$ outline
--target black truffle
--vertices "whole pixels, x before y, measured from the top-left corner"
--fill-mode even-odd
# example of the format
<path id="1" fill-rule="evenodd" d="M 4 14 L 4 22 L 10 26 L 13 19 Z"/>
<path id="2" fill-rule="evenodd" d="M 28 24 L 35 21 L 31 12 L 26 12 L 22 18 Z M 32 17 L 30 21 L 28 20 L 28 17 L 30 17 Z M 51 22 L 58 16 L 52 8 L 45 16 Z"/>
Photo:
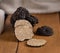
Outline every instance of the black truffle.
<path id="1" fill-rule="evenodd" d="M 40 35 L 49 36 L 53 35 L 53 29 L 47 26 L 41 26 L 43 27 L 39 27 L 36 32 L 36 34 Z"/>

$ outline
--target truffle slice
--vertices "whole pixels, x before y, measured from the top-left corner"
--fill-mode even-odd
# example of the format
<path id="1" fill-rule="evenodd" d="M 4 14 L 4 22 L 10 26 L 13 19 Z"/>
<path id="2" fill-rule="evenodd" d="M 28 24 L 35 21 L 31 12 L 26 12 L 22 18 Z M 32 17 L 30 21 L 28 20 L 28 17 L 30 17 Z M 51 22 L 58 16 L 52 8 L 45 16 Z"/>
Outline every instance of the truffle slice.
<path id="1" fill-rule="evenodd" d="M 23 41 L 27 39 L 31 39 L 34 35 L 32 25 L 30 24 L 31 23 L 26 20 L 17 20 L 15 24 L 15 34 L 16 38 L 20 41 Z"/>
<path id="2" fill-rule="evenodd" d="M 42 39 L 31 39 L 27 41 L 27 45 L 32 46 L 36 46 L 34 47 L 38 46 L 42 46 L 46 44 L 48 42 L 46 40 Z"/>
<path id="3" fill-rule="evenodd" d="M 30 26 L 28 27 L 32 28 L 32 26 L 29 21 L 25 20 L 17 20 L 15 23 L 14 27 L 17 28 L 15 27 L 22 26 Z"/>

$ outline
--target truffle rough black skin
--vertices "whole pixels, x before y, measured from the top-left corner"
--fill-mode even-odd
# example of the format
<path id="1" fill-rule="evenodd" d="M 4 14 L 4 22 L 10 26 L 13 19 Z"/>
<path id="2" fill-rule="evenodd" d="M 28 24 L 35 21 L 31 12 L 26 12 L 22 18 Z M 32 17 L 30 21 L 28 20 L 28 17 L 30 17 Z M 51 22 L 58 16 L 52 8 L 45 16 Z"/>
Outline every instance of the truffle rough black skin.
<path id="1" fill-rule="evenodd" d="M 16 21 L 17 20 L 24 19 L 30 22 L 32 25 L 33 26 L 38 23 L 38 19 L 31 15 L 29 13 L 27 9 L 22 7 L 18 7 L 20 8 L 16 8 L 18 9 L 13 13 L 11 17 L 11 23 L 13 28 Z"/>
<path id="2" fill-rule="evenodd" d="M 40 35 L 49 36 L 53 35 L 53 29 L 47 26 L 41 26 L 43 27 L 38 27 L 37 32 L 36 30 L 36 34 Z"/>
<path id="3" fill-rule="evenodd" d="M 11 23 L 13 27 L 14 25 L 16 20 L 23 19 L 25 19 L 28 15 L 29 17 L 29 13 L 27 9 L 22 7 L 21 7 L 17 8 L 17 10 L 12 14 L 11 19 Z"/>
<path id="4" fill-rule="evenodd" d="M 32 25 L 33 26 L 38 23 L 38 19 L 35 17 L 31 15 L 27 17 L 26 20 L 28 20 Z"/>

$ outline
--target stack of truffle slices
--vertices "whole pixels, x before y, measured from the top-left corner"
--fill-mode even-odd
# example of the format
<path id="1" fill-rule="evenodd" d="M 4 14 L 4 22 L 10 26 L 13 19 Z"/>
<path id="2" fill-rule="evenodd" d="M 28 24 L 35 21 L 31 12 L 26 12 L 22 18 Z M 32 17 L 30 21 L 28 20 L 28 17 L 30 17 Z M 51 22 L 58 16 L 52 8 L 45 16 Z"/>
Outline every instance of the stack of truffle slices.
<path id="1" fill-rule="evenodd" d="M 30 24 L 31 23 L 26 20 L 17 20 L 15 24 L 15 33 L 16 37 L 19 41 L 23 41 L 27 39 L 31 39 L 34 35 L 32 25 Z"/>

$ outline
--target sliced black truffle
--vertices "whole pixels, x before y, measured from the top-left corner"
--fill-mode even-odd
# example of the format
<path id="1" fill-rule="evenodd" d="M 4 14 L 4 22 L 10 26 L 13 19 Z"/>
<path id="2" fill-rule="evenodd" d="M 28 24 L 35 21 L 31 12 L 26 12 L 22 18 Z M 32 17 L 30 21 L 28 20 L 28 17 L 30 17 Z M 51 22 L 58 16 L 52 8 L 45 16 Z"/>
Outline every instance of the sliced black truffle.
<path id="1" fill-rule="evenodd" d="M 17 10 L 13 13 L 11 17 L 11 23 L 13 28 L 16 21 L 17 20 L 25 19 L 25 20 L 29 21 L 32 25 L 33 26 L 38 23 L 38 19 L 35 17 L 29 14 L 28 10 L 26 8 L 21 7 L 17 8 Z"/>
<path id="2" fill-rule="evenodd" d="M 36 32 L 36 34 L 40 35 L 49 36 L 53 35 L 53 29 L 47 26 L 41 26 L 43 27 L 39 27 Z"/>

